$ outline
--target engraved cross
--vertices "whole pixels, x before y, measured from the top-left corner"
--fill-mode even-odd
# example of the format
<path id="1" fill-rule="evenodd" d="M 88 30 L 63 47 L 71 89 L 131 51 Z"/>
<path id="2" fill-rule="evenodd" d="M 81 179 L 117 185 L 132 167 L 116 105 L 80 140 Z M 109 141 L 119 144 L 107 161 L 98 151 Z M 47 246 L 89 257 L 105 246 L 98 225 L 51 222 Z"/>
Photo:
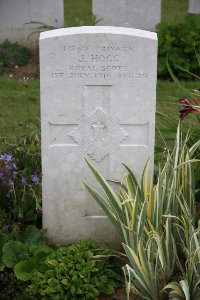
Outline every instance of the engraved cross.
<path id="1" fill-rule="evenodd" d="M 94 85 L 92 86 L 84 86 L 84 94 L 83 103 L 84 113 L 78 121 L 70 125 L 64 115 L 59 115 L 56 121 L 50 121 L 49 123 L 52 128 L 50 131 L 50 147 L 62 145 L 74 147 L 78 147 L 79 151 L 85 156 L 87 155 L 98 163 L 102 161 L 105 157 L 115 151 L 120 147 L 129 146 L 148 146 L 148 130 L 149 124 L 131 124 L 122 123 L 114 116 L 110 112 L 110 94 L 111 86 Z"/>

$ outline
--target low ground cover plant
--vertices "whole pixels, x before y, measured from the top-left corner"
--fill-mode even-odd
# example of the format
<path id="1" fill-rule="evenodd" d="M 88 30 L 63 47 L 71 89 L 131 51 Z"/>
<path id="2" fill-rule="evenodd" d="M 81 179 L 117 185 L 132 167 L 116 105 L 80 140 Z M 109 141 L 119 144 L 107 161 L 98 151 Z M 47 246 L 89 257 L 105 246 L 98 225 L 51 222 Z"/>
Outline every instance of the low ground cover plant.
<path id="1" fill-rule="evenodd" d="M 73 300 L 78 299 L 94 299 L 102 294 L 112 295 L 116 288 L 122 281 L 122 276 L 117 271 L 121 265 L 116 261 L 115 254 L 113 250 L 98 244 L 94 241 L 87 241 L 78 243 L 67 247 L 51 248 L 45 244 L 43 235 L 45 230 L 40 230 L 33 226 L 28 226 L 25 231 L 20 231 L 0 232 L 0 276 L 5 298 L 0 299 L 65 299 Z M 19 293 L 19 298 L 14 298 L 14 290 Z M 8 282 L 12 278 L 12 285 Z"/>
<path id="2" fill-rule="evenodd" d="M 34 298 L 32 299 L 68 299 L 72 300 L 81 299 L 94 299 L 103 294 L 109 295 L 113 294 L 117 286 L 121 282 L 122 278 L 116 273 L 115 264 L 112 260 L 114 253 L 112 249 L 107 249 L 93 241 L 86 241 L 66 247 L 62 247 L 55 250 L 51 256 L 46 260 L 42 270 L 35 272 L 31 281 L 31 285 L 27 288 L 26 292 Z"/>

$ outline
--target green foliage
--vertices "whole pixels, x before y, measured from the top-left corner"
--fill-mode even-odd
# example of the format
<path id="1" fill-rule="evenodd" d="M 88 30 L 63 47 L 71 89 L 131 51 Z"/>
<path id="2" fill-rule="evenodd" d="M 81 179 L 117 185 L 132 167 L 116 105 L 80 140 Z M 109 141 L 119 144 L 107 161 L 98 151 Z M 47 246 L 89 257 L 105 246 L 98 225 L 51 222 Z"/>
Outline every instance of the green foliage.
<path id="1" fill-rule="evenodd" d="M 25 231 L 13 231 L 8 233 L 4 233 L 0 231 L 0 284 L 1 288 L 0 299 L 5 300 L 15 299 L 18 300 L 30 300 L 30 297 L 25 296 L 24 289 L 29 284 L 23 281 L 31 280 L 32 274 L 37 267 L 37 271 L 46 256 L 51 254 L 52 250 L 44 245 L 43 235 L 43 231 L 39 230 L 33 226 L 28 226 Z M 33 266 L 33 262 L 35 263 Z"/>
<path id="2" fill-rule="evenodd" d="M 188 12 L 188 0 L 162 0 L 161 18 L 162 22 L 174 23 L 178 23 L 182 21 L 187 14 Z"/>
<path id="3" fill-rule="evenodd" d="M 191 147 L 199 141 L 200 119 L 200 97 L 199 84 L 200 76 L 196 74 L 191 73 L 187 70 L 183 69 L 183 72 L 192 76 L 196 79 L 198 79 L 198 89 L 189 89 L 186 84 L 181 82 L 174 73 L 168 61 L 167 62 L 167 66 L 169 73 L 171 77 L 175 83 L 179 88 L 181 92 L 181 99 L 179 99 L 180 104 L 181 102 L 182 107 L 179 106 L 180 117 L 182 120 L 182 133 L 185 138 L 187 135 L 187 143 L 188 147 Z M 165 148 L 167 143 L 169 149 L 171 146 L 171 141 L 173 137 L 176 133 L 177 124 L 177 120 L 165 113 L 157 112 L 157 130 L 161 138 L 160 146 L 156 146 L 156 152 L 159 153 L 163 152 L 163 148 Z M 200 206 L 198 205 L 200 198 L 200 192 L 199 188 L 200 182 L 200 165 L 196 164 L 194 169 L 195 177 L 195 187 L 197 191 L 196 198 L 196 202 L 198 209 L 196 213 L 200 217 Z M 198 69 L 200 66 L 200 57 L 195 48 L 194 49 L 194 55 Z M 200 147 L 197 147 L 194 154 L 197 159 L 200 159 Z M 189 129 L 189 135 L 187 134 Z"/>
<path id="4" fill-rule="evenodd" d="M 23 129 L 23 134 L 17 137 L 12 141 L 5 139 L 1 141 L 0 148 L 0 152 L 8 153 L 12 153 L 12 154 L 15 159 L 18 169 L 22 171 L 23 176 L 27 177 L 35 173 L 41 173 L 41 151 L 40 128 L 40 123 L 39 119 L 34 120 L 29 120 L 20 124 Z"/>
<path id="5" fill-rule="evenodd" d="M 187 147 L 188 134 L 183 140 L 180 124 L 177 131 L 174 149 L 171 151 L 167 149 L 167 157 L 164 167 L 158 171 L 156 184 L 148 183 L 148 163 L 145 167 L 140 185 L 131 170 L 125 166 L 128 172 L 120 184 L 120 191 L 116 194 L 109 184 L 97 170 L 88 162 L 87 162 L 94 176 L 104 192 L 103 196 L 92 188 L 85 184 L 86 189 L 91 195 L 101 206 L 124 240 L 124 248 L 131 265 L 126 265 L 123 269 L 126 279 L 128 278 L 134 285 L 145 299 L 152 300 L 159 300 L 164 299 L 165 295 L 161 292 L 174 276 L 187 280 L 190 292 L 194 289 L 198 291 L 199 286 L 200 246 L 199 242 L 200 238 L 199 228 L 195 229 L 196 223 L 195 188 L 194 163 L 198 161 L 192 158 L 200 145 L 200 140 L 190 148 Z M 127 289 L 129 290 L 131 283 L 127 281 Z"/>
<path id="6" fill-rule="evenodd" d="M 81 242 L 67 247 L 63 247 L 53 250 L 45 245 L 43 237 L 43 231 L 33 226 L 28 226 L 25 231 L 14 231 L 7 234 L 0 232 L 0 277 L 8 288 L 7 295 L 12 294 L 15 287 L 17 292 L 19 286 L 19 299 L 67 299 L 71 300 L 80 299 L 94 299 L 101 294 L 112 294 L 117 286 L 122 280 L 121 275 L 115 273 L 120 264 L 116 261 L 114 250 L 108 249 L 104 246 L 99 245 L 92 241 Z M 13 278 L 13 286 L 8 283 L 9 275 Z M 27 290 L 23 290 L 26 286 Z"/>
<path id="7" fill-rule="evenodd" d="M 11 224 L 18 223 L 18 225 L 22 227 L 29 224 L 39 224 L 40 220 L 41 202 L 41 166 L 40 143 L 40 134 L 37 123 L 27 122 L 24 135 L 17 138 L 12 144 L 5 140 L 0 144 L 0 170 L 1 174 L 0 183 L 0 197 L 1 195 L 0 209 L 7 214 L 7 220 L 4 224 Z M 1 217 L 0 219 L 0 226 L 1 224 Z M 2 154 L 7 153 L 9 154 Z"/>
<path id="8" fill-rule="evenodd" d="M 7 238 L 5 234 L 1 232 L 0 233 L 0 272 L 4 270 L 5 266 L 5 264 L 3 260 L 3 247 L 7 241 Z"/>
<path id="9" fill-rule="evenodd" d="M 70 27 L 73 26 L 71 27 L 87 26 L 95 26 L 98 22 L 100 20 L 97 20 L 96 16 L 90 15 L 87 21 L 84 20 L 84 19 L 77 17 L 76 16 L 73 20 L 73 22 L 67 21 L 65 22 L 66 26 L 66 27 Z"/>
<path id="10" fill-rule="evenodd" d="M 170 78 L 167 67 L 166 62 L 167 55 L 169 60 L 170 65 L 173 65 L 174 73 L 181 79 L 193 79 L 191 75 L 183 71 L 182 68 L 190 71 L 197 74 L 199 73 L 199 69 L 196 63 L 196 58 L 194 54 L 194 43 L 198 53 L 200 50 L 200 38 L 199 34 L 200 30 L 200 15 L 189 15 L 185 17 L 185 18 L 183 23 L 177 24 L 171 24 L 163 23 L 159 24 L 157 28 L 158 36 L 158 76 L 161 78 Z"/>
<path id="11" fill-rule="evenodd" d="M 64 26 L 67 27 L 86 26 L 90 26 L 94 25 L 94 18 L 92 14 L 92 1 L 90 0 L 75 0 L 71 1 L 69 0 L 65 0 L 64 3 L 64 12 L 65 16 L 64 18 L 65 22 Z"/>
<path id="12" fill-rule="evenodd" d="M 25 281 L 32 280 L 33 276 L 34 276 L 35 272 L 42 271 L 44 268 L 44 263 L 46 259 L 46 258 L 51 256 L 53 252 L 50 248 L 47 247 L 42 245 L 38 246 L 34 245 L 35 246 L 30 249 L 29 247 L 30 253 L 30 255 L 25 259 L 18 261 L 14 268 L 14 272 L 17 278 L 23 281 Z"/>
<path id="13" fill-rule="evenodd" d="M 10 223 L 10 219 L 8 219 L 8 217 L 5 211 L 6 210 L 0 209 L 0 228 L 2 228 L 4 224 L 9 224 Z"/>
<path id="14" fill-rule="evenodd" d="M 43 235 L 43 231 L 36 228 L 36 227 L 30 225 L 27 226 L 25 231 L 13 231 L 9 233 L 4 233 L 0 232 L 0 271 L 3 271 L 5 267 L 9 268 L 13 270 L 18 279 L 23 280 L 29 280 L 31 276 L 30 275 L 34 269 L 39 267 L 42 259 L 51 253 L 51 250 L 47 248 L 44 244 Z M 21 269 L 21 263 L 19 268 L 18 265 L 22 261 L 24 269 Z M 32 263 L 32 267 L 30 269 L 30 263 Z M 24 264 L 28 264 L 29 269 L 26 268 L 28 267 Z M 16 267 L 16 272 L 14 271 Z"/>
<path id="15" fill-rule="evenodd" d="M 28 284 L 23 282 L 19 280 L 18 280 L 14 274 L 11 269 L 6 268 L 4 271 L 5 272 L 0 272 L 0 285 L 1 289 L 0 296 L 0 300 L 14 300 L 30 300 L 23 295 L 24 290 L 27 285 Z"/>
<path id="16" fill-rule="evenodd" d="M 0 77 L 0 104 L 1 108 L 0 113 L 0 135 L 2 140 L 3 138 L 9 140 L 10 144 L 16 137 L 24 135 L 27 131 L 23 125 L 28 123 L 28 121 L 35 122 L 36 119 L 39 119 L 39 80 L 31 79 L 28 88 L 25 87 L 22 81 L 15 78 L 8 78 L 4 77 Z M 26 74 L 24 75 L 30 76 L 30 74 Z M 32 124 L 29 128 L 32 129 Z"/>
<path id="17" fill-rule="evenodd" d="M 25 245 L 24 246 L 21 242 L 15 241 L 10 241 L 5 244 L 3 248 L 3 260 L 5 264 L 8 268 L 14 268 L 15 265 L 20 261 L 25 259 L 28 254 L 28 252 Z"/>
<path id="18" fill-rule="evenodd" d="M 114 291 L 120 278 L 114 271 L 115 266 L 112 261 L 113 251 L 100 246 L 92 241 L 86 241 L 66 247 L 58 248 L 51 257 L 46 259 L 43 270 L 34 273 L 33 277 L 31 279 L 31 284 L 27 289 L 27 293 L 33 297 L 33 299 L 58 299 L 62 300 L 67 299 L 71 300 L 82 299 L 94 299 L 101 294 L 112 294 Z"/>
<path id="19" fill-rule="evenodd" d="M 167 289 L 171 289 L 169 296 L 171 300 L 190 300 L 188 299 L 195 300 L 199 300 L 200 298 L 200 288 L 198 287 L 199 283 L 199 279 L 198 282 L 197 280 L 194 286 L 190 287 L 189 286 L 187 279 L 183 280 L 182 279 L 179 283 L 175 282 L 173 282 L 167 285 L 164 290 Z"/>
<path id="20" fill-rule="evenodd" d="M 27 64 L 29 60 L 30 54 L 30 50 L 27 48 L 17 43 L 12 43 L 7 40 L 4 43 L 0 44 L 0 64 L 2 64 L 4 68 L 5 67 L 13 67 L 17 65 L 18 66 L 22 66 Z"/>
<path id="21" fill-rule="evenodd" d="M 53 30 L 58 28 L 55 26 L 50 25 L 39 21 L 32 21 L 30 22 L 26 22 L 25 25 L 30 25 L 28 24 L 35 26 L 33 25 L 37 25 L 36 28 L 35 32 L 34 30 L 30 35 L 29 33 L 28 40 L 32 35 L 37 34 L 39 34 L 44 31 Z"/>

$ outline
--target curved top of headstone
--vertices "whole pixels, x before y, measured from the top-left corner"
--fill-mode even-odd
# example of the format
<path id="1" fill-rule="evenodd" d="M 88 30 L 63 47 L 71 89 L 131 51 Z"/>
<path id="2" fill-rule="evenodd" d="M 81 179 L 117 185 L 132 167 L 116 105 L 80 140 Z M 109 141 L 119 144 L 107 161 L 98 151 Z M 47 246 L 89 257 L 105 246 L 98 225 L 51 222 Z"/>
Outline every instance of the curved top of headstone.
<path id="1" fill-rule="evenodd" d="M 96 26 L 98 27 L 92 26 L 85 26 L 81 27 L 74 27 L 58 29 L 42 32 L 40 35 L 40 40 L 54 37 L 58 37 L 67 35 L 84 34 L 112 34 L 121 35 L 119 34 L 125 35 L 136 36 L 150 39 L 154 39 L 157 40 L 157 34 L 153 32 L 138 29 L 122 27 L 108 26 Z"/>

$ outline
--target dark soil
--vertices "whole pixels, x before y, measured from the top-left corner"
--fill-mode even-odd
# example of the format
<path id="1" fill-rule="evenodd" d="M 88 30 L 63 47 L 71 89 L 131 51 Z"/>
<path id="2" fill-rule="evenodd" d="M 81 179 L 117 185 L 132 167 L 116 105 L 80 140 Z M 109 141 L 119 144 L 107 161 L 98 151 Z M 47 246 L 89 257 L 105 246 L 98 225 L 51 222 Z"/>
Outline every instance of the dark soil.
<path id="1" fill-rule="evenodd" d="M 102 296 L 97 299 L 99 300 L 127 300 L 126 291 L 125 292 L 125 287 L 120 287 L 122 288 L 118 288 L 115 294 L 111 296 Z M 141 300 L 140 296 L 136 295 L 133 295 L 133 293 L 130 293 L 130 300 Z"/>

